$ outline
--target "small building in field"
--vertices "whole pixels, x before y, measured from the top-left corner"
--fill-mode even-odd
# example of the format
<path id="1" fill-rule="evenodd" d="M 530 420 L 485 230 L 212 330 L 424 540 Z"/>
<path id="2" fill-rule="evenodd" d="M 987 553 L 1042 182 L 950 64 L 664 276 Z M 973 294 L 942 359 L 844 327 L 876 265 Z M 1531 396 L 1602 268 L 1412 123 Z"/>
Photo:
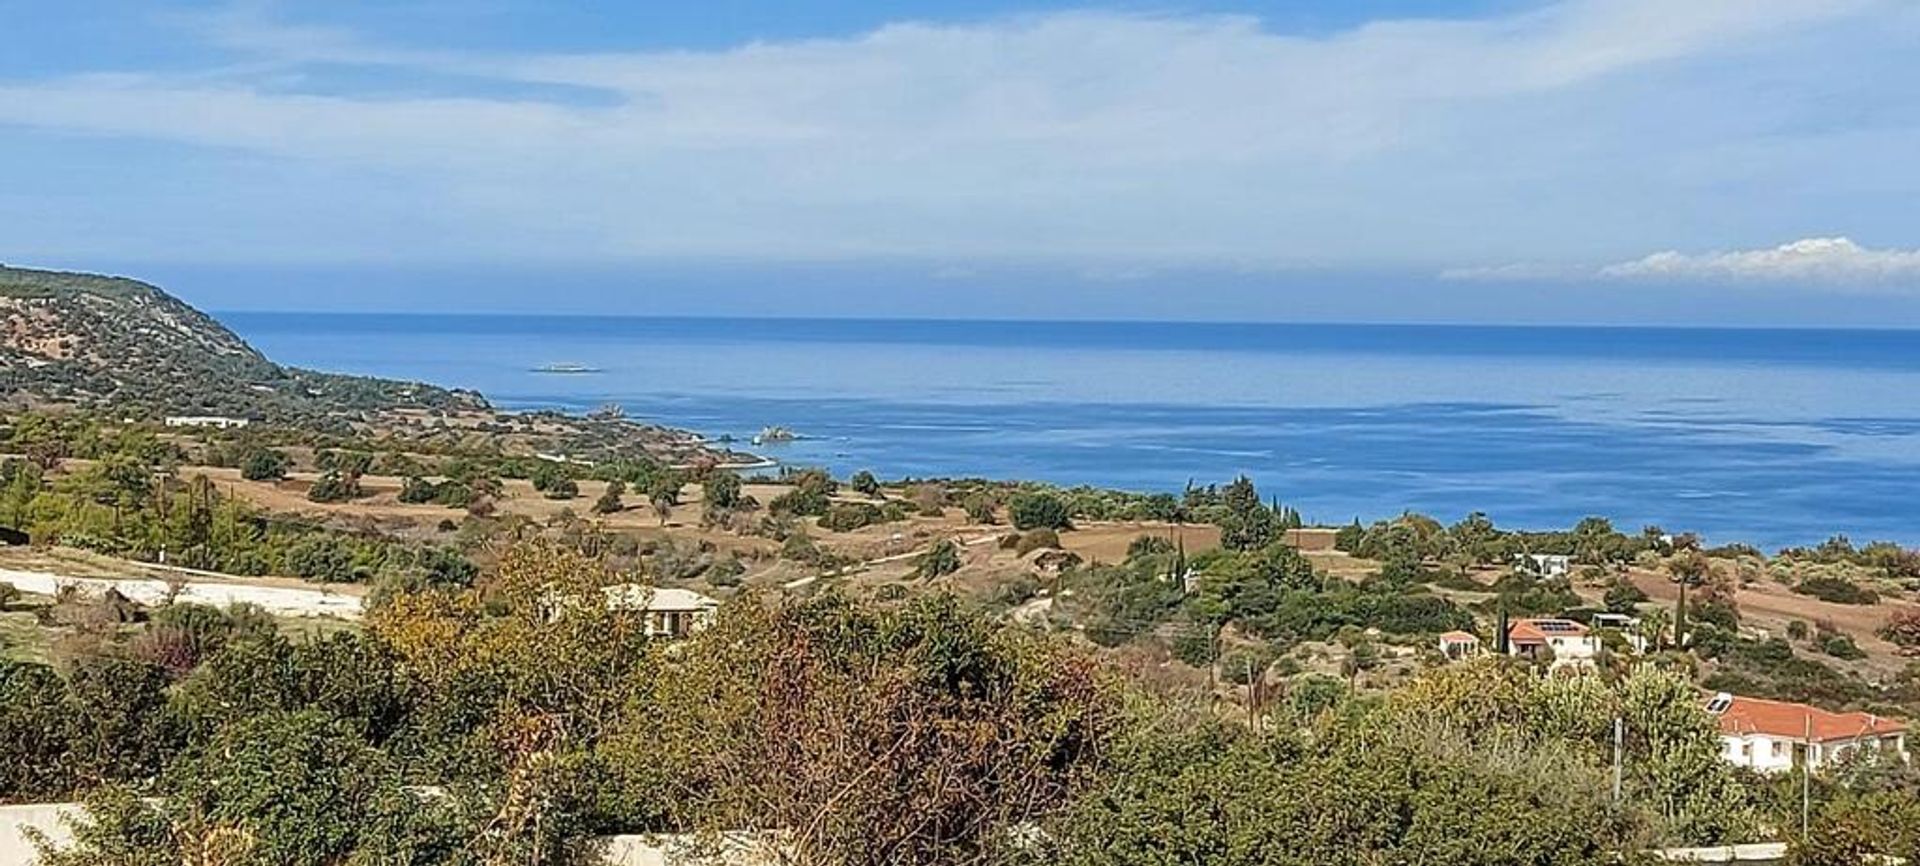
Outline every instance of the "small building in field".
<path id="1" fill-rule="evenodd" d="M 1618 632 L 1622 639 L 1637 653 L 1646 653 L 1649 644 L 1646 637 L 1639 632 L 1639 619 L 1630 615 L 1611 613 L 1595 613 L 1591 619 L 1591 625 L 1596 629 L 1604 629 Z"/>
<path id="2" fill-rule="evenodd" d="M 164 426 L 178 428 L 194 428 L 237 429 L 249 426 L 251 422 L 248 418 L 221 416 L 167 416 L 164 420 Z"/>
<path id="3" fill-rule="evenodd" d="M 688 637 L 709 625 L 720 606 L 720 601 L 691 590 L 648 586 L 643 584 L 622 584 L 605 588 L 609 608 L 617 610 L 644 610 L 648 634 L 655 637 L 676 638 Z"/>
<path id="4" fill-rule="evenodd" d="M 1836 713 L 1804 704 L 1744 697 L 1721 693 L 1709 699 L 1706 709 L 1718 719 L 1725 760 L 1734 765 L 1769 774 L 1797 769 L 1805 765 L 1816 771 L 1843 761 L 1862 750 L 1878 750 L 1908 761 L 1905 724 L 1885 717 L 1859 712 Z"/>
<path id="5" fill-rule="evenodd" d="M 1462 660 L 1480 655 L 1482 651 L 1481 642 L 1475 635 L 1464 631 L 1450 631 L 1440 635 L 1438 639 L 1438 647 L 1441 654 L 1448 660 Z"/>
<path id="6" fill-rule="evenodd" d="M 1544 578 L 1555 578 L 1566 577 L 1571 573 L 1572 563 L 1572 556 L 1554 554 L 1519 554 L 1514 557 L 1515 567 L 1521 572 Z"/>
<path id="7" fill-rule="evenodd" d="M 1514 620 L 1508 628 L 1507 643 L 1509 655 L 1535 658 L 1550 655 L 1555 669 L 1566 666 L 1591 666 L 1600 653 L 1601 642 L 1586 625 L 1570 619 L 1558 618 L 1535 618 Z"/>

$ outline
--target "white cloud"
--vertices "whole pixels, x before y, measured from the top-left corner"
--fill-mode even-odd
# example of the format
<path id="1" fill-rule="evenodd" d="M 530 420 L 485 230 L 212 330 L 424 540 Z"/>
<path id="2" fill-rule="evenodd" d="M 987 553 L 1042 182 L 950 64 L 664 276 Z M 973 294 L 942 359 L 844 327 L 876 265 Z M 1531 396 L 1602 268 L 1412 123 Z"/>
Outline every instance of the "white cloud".
<path id="1" fill-rule="evenodd" d="M 1612 231 L 1654 234 L 1675 182 L 1648 170 L 1650 146 L 1710 164 L 1732 125 L 1768 122 L 1801 103 L 1748 86 L 1753 68 L 1803 68 L 1791 62 L 1755 63 L 1751 54 L 1901 5 L 1881 0 L 1565 0 L 1529 12 L 1471 21 L 1383 21 L 1320 37 L 1274 33 L 1246 16 L 1148 16 L 1085 12 L 1023 16 L 959 25 L 902 22 L 850 37 L 756 43 L 725 50 L 566 54 L 481 54 L 378 45 L 348 31 L 283 26 L 240 14 L 207 25 L 208 42 L 230 55 L 195 71 L 0 79 L 0 127 L 184 144 L 213 154 L 287 161 L 331 181 L 286 187 L 280 199 L 391 199 L 392 177 L 405 177 L 433 236 L 389 239 L 390 223 L 368 241 L 457 255 L 463 251 L 445 221 L 466 224 L 481 256 L 920 257 L 941 261 L 1066 260 L 1109 274 L 1185 264 L 1255 268 L 1502 257 L 1577 240 L 1612 207 Z M 318 232 L 290 211 L 235 214 L 202 234 L 268 233 L 248 254 L 331 257 L 356 250 L 311 244 L 312 236 L 351 237 L 354 224 Z M 1863 166 L 1877 161 L 1835 151 L 1896 151 L 1920 126 L 1828 143 L 1781 159 Z M 137 243 L 140 212 L 101 189 L 103 226 L 88 243 Z M 578 88 L 607 96 L 602 101 L 542 97 L 527 86 Z M 1664 75 L 1697 75 L 1699 93 L 1665 86 Z M 477 86 L 435 90 L 428 80 L 452 77 Z M 1729 87 L 1768 109 L 1745 112 Z M 167 219 L 215 219 L 171 209 Z M 365 74 L 327 77 L 342 66 Z"/>
<path id="2" fill-rule="evenodd" d="M 1599 276 L 1612 278 L 1751 281 L 1785 281 L 1830 284 L 1857 284 L 1904 280 L 1920 280 L 1920 250 L 1868 249 L 1845 237 L 1801 239 L 1769 249 L 1732 251 L 1693 255 L 1670 250 L 1652 254 L 1640 259 L 1606 266 L 1598 270 Z"/>
<path id="3" fill-rule="evenodd" d="M 1554 281 L 1602 279 L 1677 282 L 1786 283 L 1814 286 L 1869 288 L 1911 284 L 1920 288 L 1920 250 L 1867 248 L 1846 237 L 1814 237 L 1794 241 L 1770 248 L 1689 254 L 1674 250 L 1657 252 L 1635 260 L 1595 267 L 1524 263 L 1449 269 L 1441 272 L 1440 279 L 1464 281 Z"/>

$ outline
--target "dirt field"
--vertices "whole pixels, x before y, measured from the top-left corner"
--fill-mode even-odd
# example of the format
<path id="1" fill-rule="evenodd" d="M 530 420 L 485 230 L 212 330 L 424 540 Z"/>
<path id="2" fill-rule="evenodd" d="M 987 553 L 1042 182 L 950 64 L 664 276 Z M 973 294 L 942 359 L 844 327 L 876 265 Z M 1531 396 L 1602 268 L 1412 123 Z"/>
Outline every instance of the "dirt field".
<path id="1" fill-rule="evenodd" d="M 1868 664 L 1879 671 L 1899 671 L 1907 661 L 1896 655 L 1897 647 L 1879 637 L 1878 633 L 1893 612 L 1903 607 L 1914 607 L 1910 603 L 1884 599 L 1876 605 L 1851 605 L 1830 603 L 1795 593 L 1785 586 L 1763 579 L 1737 591 L 1735 597 L 1744 625 L 1765 630 L 1774 635 L 1785 637 L 1789 622 L 1796 620 L 1812 625 L 1825 622 L 1853 638 L 1857 645 L 1869 655 Z M 1669 603 L 1677 602 L 1680 588 L 1664 573 L 1634 569 L 1629 572 L 1633 583 L 1654 600 Z"/>

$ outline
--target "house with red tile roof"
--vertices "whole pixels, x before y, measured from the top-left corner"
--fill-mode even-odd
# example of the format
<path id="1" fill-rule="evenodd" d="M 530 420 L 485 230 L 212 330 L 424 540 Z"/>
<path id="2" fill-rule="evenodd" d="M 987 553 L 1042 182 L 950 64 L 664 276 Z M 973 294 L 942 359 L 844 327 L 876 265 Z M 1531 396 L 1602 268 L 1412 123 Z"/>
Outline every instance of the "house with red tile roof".
<path id="1" fill-rule="evenodd" d="M 1816 770 L 1847 759 L 1860 749 L 1879 749 L 1907 760 L 1907 726 L 1896 720 L 1863 712 L 1836 713 L 1804 704 L 1744 697 L 1721 693 L 1708 700 L 1707 710 L 1717 717 L 1724 748 L 1723 756 L 1731 763 L 1767 774 L 1795 769 L 1805 762 Z"/>
<path id="2" fill-rule="evenodd" d="M 1568 666 L 1591 667 L 1600 652 L 1601 642 L 1586 625 L 1573 620 L 1561 618 L 1533 618 L 1515 620 L 1508 627 L 1507 639 L 1508 655 L 1537 658 L 1550 653 L 1556 669 Z"/>

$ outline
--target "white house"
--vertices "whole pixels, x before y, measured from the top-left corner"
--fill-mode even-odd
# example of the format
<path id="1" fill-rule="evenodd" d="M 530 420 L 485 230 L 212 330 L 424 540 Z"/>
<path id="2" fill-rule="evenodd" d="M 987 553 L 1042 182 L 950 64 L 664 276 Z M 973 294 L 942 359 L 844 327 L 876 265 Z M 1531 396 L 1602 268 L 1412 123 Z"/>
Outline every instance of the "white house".
<path id="1" fill-rule="evenodd" d="M 1520 571 L 1540 577 L 1551 578 L 1567 577 L 1571 572 L 1572 557 L 1566 555 L 1550 554 L 1520 554 L 1515 557 L 1514 564 Z"/>
<path id="2" fill-rule="evenodd" d="M 228 429 L 246 428 L 251 422 L 246 418 L 219 416 L 168 416 L 163 420 L 166 427 L 186 427 Z"/>
<path id="3" fill-rule="evenodd" d="M 648 635 L 675 638 L 686 637 L 708 626 L 721 604 L 718 600 L 687 589 L 653 587 L 641 584 L 621 584 L 605 588 L 610 609 L 645 610 Z"/>
<path id="4" fill-rule="evenodd" d="M 1601 651 L 1601 641 L 1588 627 L 1576 621 L 1560 618 L 1515 619 L 1509 626 L 1507 638 L 1508 655 L 1536 658 L 1550 651 L 1554 668 L 1569 666 L 1590 667 Z"/>
<path id="5" fill-rule="evenodd" d="M 1443 657 L 1449 660 L 1459 660 L 1478 656 L 1481 652 L 1481 643 L 1475 635 L 1464 631 L 1450 631 L 1440 635 L 1438 639 L 1438 648 Z"/>
<path id="6" fill-rule="evenodd" d="M 1862 712 L 1836 713 L 1803 704 L 1744 697 L 1721 693 L 1708 700 L 1707 709 L 1718 718 L 1723 746 L 1723 756 L 1729 763 L 1764 773 L 1776 773 L 1795 769 L 1807 762 L 1815 771 L 1848 758 L 1857 750 L 1879 749 L 1908 761 L 1905 725 L 1893 720 Z"/>
<path id="7" fill-rule="evenodd" d="M 1642 653 L 1647 651 L 1649 642 L 1639 631 L 1639 619 L 1630 615 L 1611 613 L 1595 613 L 1591 619 L 1591 625 L 1596 629 L 1607 629 L 1617 631 L 1635 652 Z"/>

